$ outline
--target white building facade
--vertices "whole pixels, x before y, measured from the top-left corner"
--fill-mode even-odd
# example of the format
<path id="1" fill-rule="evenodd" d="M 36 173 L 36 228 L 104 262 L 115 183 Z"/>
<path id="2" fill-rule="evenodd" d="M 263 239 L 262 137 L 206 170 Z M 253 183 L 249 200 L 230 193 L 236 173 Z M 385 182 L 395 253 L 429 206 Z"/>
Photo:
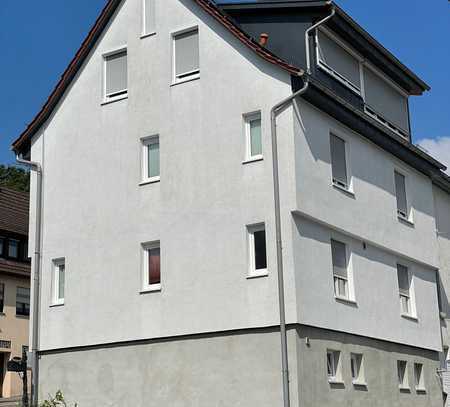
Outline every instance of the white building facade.
<path id="1" fill-rule="evenodd" d="M 278 40 L 292 23 L 275 4 L 268 9 L 282 21 L 270 32 L 259 9 L 245 6 L 219 7 L 205 0 L 110 0 L 80 51 L 82 55 L 55 90 L 53 101 L 15 143 L 14 149 L 42 165 L 43 177 L 41 268 L 39 298 L 39 398 L 59 389 L 82 406 L 270 406 L 283 404 L 270 122 L 270 108 L 296 90 L 296 80 L 310 81 L 310 90 L 277 117 L 280 177 L 285 305 L 288 328 L 288 351 L 291 406 L 441 406 L 443 402 L 440 371 L 442 346 L 438 274 L 446 282 L 449 266 L 450 183 L 442 171 L 444 167 L 411 144 L 407 97 L 424 91 L 427 87 L 404 66 L 385 55 L 387 72 L 397 72 L 398 84 L 371 60 L 363 63 L 361 53 L 337 34 L 346 14 L 339 9 L 332 21 L 309 38 L 313 70 L 305 73 L 306 65 L 277 53 Z M 304 2 L 291 2 L 289 10 L 313 24 L 331 12 L 328 2 L 306 7 Z M 268 47 L 258 45 L 257 30 L 270 33 Z M 304 22 L 294 29 L 304 39 Z M 381 47 L 367 40 L 360 47 Z M 297 50 L 306 62 L 305 47 Z"/>

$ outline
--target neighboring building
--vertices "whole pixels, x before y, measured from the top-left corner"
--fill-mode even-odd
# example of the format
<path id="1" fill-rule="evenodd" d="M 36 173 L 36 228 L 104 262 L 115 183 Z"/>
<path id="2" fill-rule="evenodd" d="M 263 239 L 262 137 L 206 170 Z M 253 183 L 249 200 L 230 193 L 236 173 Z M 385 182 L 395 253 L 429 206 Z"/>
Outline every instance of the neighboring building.
<path id="1" fill-rule="evenodd" d="M 22 394 L 22 382 L 17 373 L 6 372 L 6 363 L 13 357 L 21 357 L 23 349 L 28 347 L 28 328 L 30 308 L 30 264 L 27 248 L 28 244 L 29 194 L 0 187 L 0 405 L 6 401 L 1 398 L 9 399 Z"/>
<path id="2" fill-rule="evenodd" d="M 281 190 L 282 231 L 291 406 L 442 406 L 442 388 L 439 374 L 442 347 L 437 278 L 439 268 L 448 273 L 448 206 L 450 184 L 444 166 L 411 143 L 408 98 L 430 88 L 336 6 L 327 1 L 265 1 L 219 7 L 208 0 L 110 0 L 41 112 L 13 145 L 13 149 L 43 166 L 42 260 L 39 345 L 40 367 L 39 396 L 60 390 L 83 406 L 273 406 L 282 404 L 276 250 L 275 242 L 270 112 L 273 106 L 309 81 L 309 89 L 277 117 Z M 337 14 L 313 33 L 306 49 L 305 30 L 331 13 L 334 6 Z M 269 34 L 267 48 L 257 43 L 261 33 Z M 307 48 L 311 56 L 311 73 L 307 71 Z M 32 197 L 38 186 L 32 177 Z M 436 222 L 443 226 L 437 239 Z"/>

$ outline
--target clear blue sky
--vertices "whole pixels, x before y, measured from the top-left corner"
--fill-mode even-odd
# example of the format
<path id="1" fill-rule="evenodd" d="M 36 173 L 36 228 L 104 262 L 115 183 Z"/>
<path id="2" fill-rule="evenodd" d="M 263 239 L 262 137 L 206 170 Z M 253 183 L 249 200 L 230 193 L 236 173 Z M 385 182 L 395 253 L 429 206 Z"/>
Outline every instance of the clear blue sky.
<path id="1" fill-rule="evenodd" d="M 25 128 L 45 101 L 60 76 L 78 48 L 106 1 L 102 0 L 44 0 L 24 2 L 16 0 L 0 0 L 0 40 L 2 44 L 2 56 L 0 66 L 1 87 L 3 94 L 0 100 L 0 163 L 12 163 L 14 158 L 9 148 L 12 140 Z M 446 0 L 435 0 L 427 2 L 420 0 L 339 0 L 338 4 L 370 33 L 432 87 L 432 91 L 424 96 L 411 98 L 411 113 L 415 140 L 426 138 L 450 137 L 450 76 L 449 72 L 450 58 L 450 3 Z"/>

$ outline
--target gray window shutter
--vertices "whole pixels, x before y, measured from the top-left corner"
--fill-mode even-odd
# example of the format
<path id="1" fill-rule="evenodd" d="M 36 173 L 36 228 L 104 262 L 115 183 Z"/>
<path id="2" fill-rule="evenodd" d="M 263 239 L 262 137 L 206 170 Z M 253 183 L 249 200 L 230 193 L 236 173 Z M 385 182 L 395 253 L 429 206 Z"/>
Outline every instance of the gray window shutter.
<path id="1" fill-rule="evenodd" d="M 319 56 L 321 61 L 338 73 L 358 88 L 361 88 L 360 75 L 360 70 L 359 61 L 325 34 L 319 31 L 318 34 L 318 42 Z"/>
<path id="2" fill-rule="evenodd" d="M 368 68 L 364 68 L 364 76 L 365 102 L 374 110 L 387 120 L 409 134 L 409 126 L 408 107 L 407 98 L 405 97 Z"/>
<path id="3" fill-rule="evenodd" d="M 405 217 L 407 216 L 408 212 L 407 203 L 406 188 L 406 184 L 405 177 L 401 174 L 396 171 L 395 172 L 395 186 L 397 203 L 397 207 L 398 213 Z"/>
<path id="4" fill-rule="evenodd" d="M 177 77 L 182 76 L 187 73 L 195 72 L 199 70 L 199 47 L 198 30 L 195 30 L 180 34 L 175 37 L 175 69 Z"/>
<path id="5" fill-rule="evenodd" d="M 333 181 L 336 182 L 336 181 L 346 187 L 348 182 L 347 175 L 346 160 L 345 145 L 345 141 L 338 137 L 332 134 L 330 138 L 330 142 L 331 160 Z"/>
<path id="6" fill-rule="evenodd" d="M 145 7 L 144 14 L 144 34 L 148 34 L 154 32 L 155 30 L 155 0 L 144 0 L 144 9 Z"/>
<path id="7" fill-rule="evenodd" d="M 125 50 L 120 52 L 106 57 L 106 95 L 113 95 L 127 90 L 127 53 Z"/>
<path id="8" fill-rule="evenodd" d="M 397 270 L 399 289 L 400 293 L 409 296 L 410 283 L 409 281 L 408 268 L 402 265 L 398 264 L 397 266 Z"/>
<path id="9" fill-rule="evenodd" d="M 347 278 L 347 264 L 346 245 L 343 243 L 332 239 L 331 242 L 332 255 L 333 269 L 333 274 L 342 277 Z"/>

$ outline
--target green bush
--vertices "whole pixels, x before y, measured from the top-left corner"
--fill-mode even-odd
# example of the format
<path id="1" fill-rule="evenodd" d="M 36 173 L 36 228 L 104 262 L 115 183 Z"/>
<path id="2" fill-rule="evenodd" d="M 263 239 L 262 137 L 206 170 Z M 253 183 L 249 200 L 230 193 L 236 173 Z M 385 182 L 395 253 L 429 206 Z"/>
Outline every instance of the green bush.
<path id="1" fill-rule="evenodd" d="M 40 407 L 70 407 L 69 405 L 64 398 L 63 394 L 59 389 L 54 396 L 55 397 L 49 396 L 50 398 L 47 400 L 43 401 L 40 405 Z M 76 402 L 73 406 L 74 407 L 78 407 L 77 403 Z"/>

